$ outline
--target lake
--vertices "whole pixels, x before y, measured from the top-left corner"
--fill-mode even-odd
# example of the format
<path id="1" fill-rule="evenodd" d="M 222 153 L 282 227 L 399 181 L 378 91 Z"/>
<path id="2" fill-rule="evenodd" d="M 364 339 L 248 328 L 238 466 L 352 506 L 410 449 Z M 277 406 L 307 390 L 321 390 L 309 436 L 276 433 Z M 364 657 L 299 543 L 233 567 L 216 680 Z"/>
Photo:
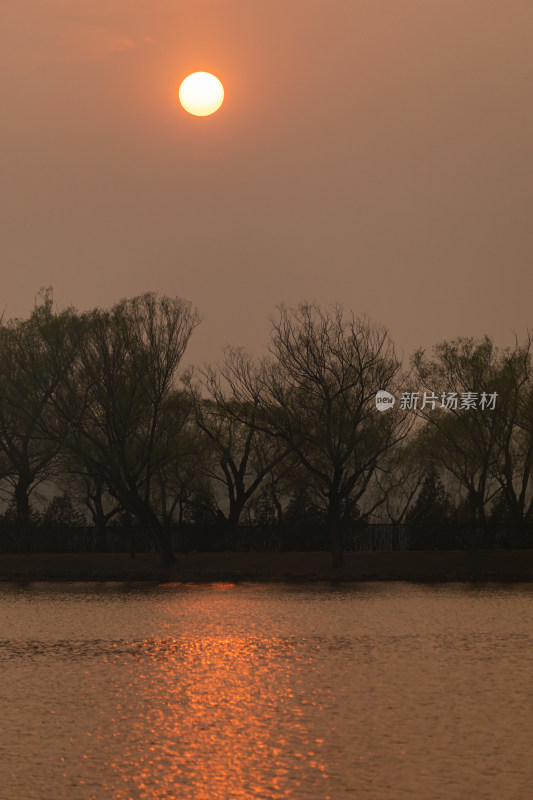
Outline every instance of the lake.
<path id="1" fill-rule="evenodd" d="M 0 585 L 0 799 L 4 800 L 246 800 L 443 799 L 530 800 L 533 774 L 533 585 L 477 584 L 414 585 L 399 583 L 283 585 L 200 585 L 38 584 Z"/>

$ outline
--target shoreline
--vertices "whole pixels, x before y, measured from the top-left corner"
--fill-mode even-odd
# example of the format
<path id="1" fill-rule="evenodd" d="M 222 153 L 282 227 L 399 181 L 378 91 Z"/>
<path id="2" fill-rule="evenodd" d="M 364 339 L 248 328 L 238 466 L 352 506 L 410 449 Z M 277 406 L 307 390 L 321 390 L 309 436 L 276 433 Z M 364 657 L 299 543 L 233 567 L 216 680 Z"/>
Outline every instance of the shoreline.
<path id="1" fill-rule="evenodd" d="M 472 551 L 346 552 L 344 569 L 332 570 L 330 554 L 325 552 L 209 553 L 176 554 L 176 563 L 168 567 L 162 565 L 157 555 L 142 553 L 133 558 L 127 553 L 16 554 L 0 554 L 0 581 L 13 583 L 48 582 L 138 582 L 160 583 L 267 582 L 294 582 L 309 583 L 321 581 L 349 582 L 370 581 L 449 582 L 533 582 L 533 550 Z"/>

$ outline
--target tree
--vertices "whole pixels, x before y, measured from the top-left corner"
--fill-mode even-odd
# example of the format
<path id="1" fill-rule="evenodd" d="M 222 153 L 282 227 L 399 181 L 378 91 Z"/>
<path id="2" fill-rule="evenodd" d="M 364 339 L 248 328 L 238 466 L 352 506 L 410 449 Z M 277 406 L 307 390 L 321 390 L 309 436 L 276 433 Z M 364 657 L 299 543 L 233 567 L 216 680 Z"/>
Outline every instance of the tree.
<path id="1" fill-rule="evenodd" d="M 123 510 L 121 504 L 111 497 L 102 475 L 94 469 L 88 459 L 84 458 L 82 453 L 62 452 L 59 457 L 59 472 L 58 476 L 60 485 L 67 484 L 70 494 L 77 503 L 86 507 L 96 531 L 96 549 L 103 552 L 107 547 L 107 528 L 110 521 Z"/>
<path id="2" fill-rule="evenodd" d="M 174 524 L 183 525 L 187 507 L 192 498 L 204 485 L 212 448 L 196 424 L 193 404 L 188 391 L 174 390 L 165 409 L 165 416 L 161 424 L 166 440 L 165 446 L 169 455 L 156 474 L 156 486 L 159 497 L 159 507 L 163 522 L 168 531 Z"/>
<path id="3" fill-rule="evenodd" d="M 521 346 L 516 340 L 514 348 L 505 350 L 502 355 L 497 376 L 498 403 L 495 409 L 495 415 L 497 422 L 497 456 L 494 469 L 494 475 L 500 486 L 502 494 L 500 508 L 505 507 L 514 529 L 518 533 L 523 530 L 525 522 L 533 519 L 533 494 L 531 490 L 533 463 L 533 373 L 531 357 L 532 334 L 530 332 Z"/>
<path id="4" fill-rule="evenodd" d="M 152 292 L 129 300 L 123 300 L 108 311 L 96 310 L 84 316 L 81 344 L 66 380 L 53 405 L 57 420 L 55 435 L 61 438 L 69 452 L 86 464 L 92 475 L 99 475 L 111 495 L 128 511 L 134 514 L 149 532 L 165 564 L 174 560 L 169 538 L 157 514 L 153 492 L 156 476 L 169 457 L 168 440 L 162 424 L 171 401 L 177 370 L 193 329 L 198 323 L 198 315 L 189 302 L 178 298 L 158 297 Z"/>
<path id="5" fill-rule="evenodd" d="M 462 407 L 462 400 L 470 391 L 478 395 L 497 392 L 499 365 L 499 355 L 491 339 L 485 336 L 482 340 L 463 338 L 438 344 L 434 349 L 434 359 L 427 358 L 423 350 L 417 350 L 413 357 L 413 365 L 420 383 L 427 391 L 428 396 L 435 395 L 437 399 L 434 409 L 431 403 L 419 406 L 418 413 L 429 424 L 428 445 L 435 457 L 466 491 L 471 520 L 471 547 L 476 549 L 486 529 L 488 506 L 498 492 L 494 471 L 498 456 L 498 415 L 476 403 L 476 407 Z"/>
<path id="6" fill-rule="evenodd" d="M 450 540 L 452 508 L 443 484 L 435 469 L 430 469 L 422 485 L 421 490 L 413 507 L 407 512 L 406 519 L 413 549 L 444 549 L 448 545 L 456 546 L 456 538 Z"/>
<path id="7" fill-rule="evenodd" d="M 280 308 L 279 317 L 271 322 L 270 356 L 254 364 L 242 351 L 234 350 L 229 355 L 224 374 L 239 402 L 253 404 L 258 410 L 252 426 L 282 442 L 306 472 L 325 510 L 327 532 L 335 568 L 343 566 L 342 515 L 347 502 L 357 504 L 364 495 L 380 462 L 388 451 L 406 436 L 410 422 L 407 415 L 396 407 L 383 412 L 376 410 L 375 396 L 378 389 L 393 388 L 399 377 L 400 365 L 387 332 L 371 324 L 365 319 L 347 318 L 339 306 L 328 312 L 315 305 L 301 304 L 295 309 Z"/>
<path id="8" fill-rule="evenodd" d="M 390 451 L 376 472 L 373 487 L 374 502 L 370 512 L 366 516 L 374 515 L 378 508 L 379 513 L 392 523 L 396 529 L 403 523 L 408 512 L 427 475 L 434 467 L 431 453 L 427 446 L 427 429 L 420 428 Z"/>
<path id="9" fill-rule="evenodd" d="M 61 446 L 60 440 L 52 440 L 46 433 L 51 401 L 58 389 L 70 364 L 73 354 L 66 332 L 76 314 L 71 308 L 58 314 L 53 311 L 52 290 L 41 291 L 42 302 L 36 306 L 28 320 L 14 319 L 0 326 L 0 448 L 3 454 L 3 473 L 14 490 L 19 550 L 27 550 L 30 546 L 31 525 L 30 512 L 30 496 L 37 486 L 53 474 L 54 463 Z"/>
<path id="10" fill-rule="evenodd" d="M 280 464 L 287 455 L 287 447 L 267 436 L 254 425 L 258 411 L 257 400 L 241 404 L 233 397 L 229 385 L 223 386 L 220 373 L 210 366 L 201 373 L 204 381 L 193 386 L 192 375 L 188 375 L 188 385 L 195 412 L 196 423 L 209 443 L 213 457 L 206 472 L 209 478 L 223 487 L 229 504 L 225 517 L 228 529 L 234 530 L 239 523 L 243 511 L 272 469 Z"/>
<path id="11" fill-rule="evenodd" d="M 70 527 L 83 526 L 86 522 L 84 513 L 78 508 L 74 506 L 72 494 L 66 489 L 61 495 L 57 495 L 50 500 L 42 515 L 41 524 L 46 527 L 50 527 L 65 526 Z"/>

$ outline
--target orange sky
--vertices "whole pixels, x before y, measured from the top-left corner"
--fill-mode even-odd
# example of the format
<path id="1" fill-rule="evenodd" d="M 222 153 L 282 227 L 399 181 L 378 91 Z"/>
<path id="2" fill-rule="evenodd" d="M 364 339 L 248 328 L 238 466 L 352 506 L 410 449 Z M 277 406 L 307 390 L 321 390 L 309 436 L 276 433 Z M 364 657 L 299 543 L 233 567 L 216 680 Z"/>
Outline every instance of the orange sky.
<path id="1" fill-rule="evenodd" d="M 183 362 L 219 359 L 221 346 L 230 343 L 256 349 L 266 341 L 267 319 L 279 302 L 337 302 L 386 326 L 403 352 L 453 336 L 492 333 L 502 345 L 533 324 L 533 3 L 523 0 L 183 0 L 0 0 L 0 88 L 2 96 L 0 210 L 2 254 L 2 307 L 7 317 L 28 314 L 40 286 L 53 285 L 59 306 L 100 307 L 147 290 L 186 297 L 197 306 L 204 321 L 195 333 Z M 195 70 L 213 71 L 223 81 L 227 99 L 214 117 L 193 118 L 178 107 L 176 90 L 184 76 Z"/>

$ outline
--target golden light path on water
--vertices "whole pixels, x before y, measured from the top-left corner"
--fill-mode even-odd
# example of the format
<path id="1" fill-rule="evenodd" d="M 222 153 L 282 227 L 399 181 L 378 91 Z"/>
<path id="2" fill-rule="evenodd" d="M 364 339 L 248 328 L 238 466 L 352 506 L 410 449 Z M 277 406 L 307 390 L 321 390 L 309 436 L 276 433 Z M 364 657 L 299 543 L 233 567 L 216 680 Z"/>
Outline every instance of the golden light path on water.
<path id="1" fill-rule="evenodd" d="M 480 587 L 464 585 L 420 586 L 397 583 L 342 586 L 226 585 L 131 587 L 92 585 L 0 587 L 0 721 L 0 797 L 12 800 L 409 800 L 416 798 L 442 800 L 528 798 L 533 774 L 530 755 L 533 744 L 533 707 L 531 687 L 533 668 L 533 585 Z"/>
<path id="2" fill-rule="evenodd" d="M 141 798 L 157 796 L 174 797 L 179 784 L 198 800 L 217 800 L 261 797 L 267 784 L 270 798 L 286 797 L 289 783 L 292 793 L 304 784 L 319 789 L 327 775 L 320 753 L 322 740 L 315 737 L 303 718 L 304 713 L 291 688 L 291 670 L 272 669 L 281 645 L 292 663 L 299 658 L 290 642 L 272 643 L 240 637 L 201 641 L 157 641 L 138 644 L 139 650 L 152 651 L 143 673 L 130 688 L 139 700 L 138 714 L 133 699 L 128 704 L 138 724 L 132 747 L 110 764 L 119 776 L 123 773 L 127 783 L 121 790 L 115 780 L 105 789 L 118 800 L 128 800 L 132 797 L 131 776 Z M 150 702 L 146 695 L 146 679 L 153 680 L 156 676 L 159 687 L 166 695 L 165 702 Z M 146 752 L 139 751 L 137 742 L 147 742 Z M 308 698 L 308 704 L 320 708 L 316 699 Z M 121 732 L 121 720 L 113 720 Z M 193 672 L 194 682 L 186 678 Z M 294 749 L 295 741 L 300 743 L 299 749 Z"/>
<path id="3" fill-rule="evenodd" d="M 205 641 L 200 648 L 193 643 L 180 643 L 178 658 L 172 656 L 173 643 L 157 643 L 155 652 L 166 654 L 165 668 L 159 678 L 167 696 L 164 706 L 157 704 L 146 709 L 146 697 L 142 697 L 134 739 L 148 742 L 147 753 L 140 752 L 135 746 L 110 764 L 119 776 L 123 773 L 129 784 L 120 789 L 114 780 L 107 789 L 110 795 L 127 800 L 132 796 L 132 777 L 140 798 L 152 797 L 155 787 L 159 797 L 174 796 L 181 782 L 197 800 L 261 797 L 265 790 L 265 778 L 268 774 L 269 797 L 286 798 L 289 781 L 292 795 L 302 784 L 318 786 L 327 774 L 319 752 L 323 740 L 313 738 L 302 719 L 303 711 L 298 707 L 289 686 L 277 674 L 274 686 L 266 668 L 255 660 L 261 644 L 235 638 L 222 641 Z M 192 664 L 203 677 L 194 685 L 184 685 L 182 674 Z M 175 686 L 176 672 L 180 677 L 180 686 Z M 301 743 L 299 750 L 294 748 L 295 740 Z"/>
<path id="4" fill-rule="evenodd" d="M 312 711 L 321 713 L 328 690 L 295 685 L 295 679 L 304 663 L 309 667 L 319 643 L 314 643 L 302 651 L 295 638 L 211 635 L 200 638 L 153 638 L 129 643 L 136 662 L 143 665 L 118 703 L 118 708 L 127 708 L 127 715 L 108 718 L 93 734 L 97 741 L 95 756 L 110 724 L 115 738 L 127 744 L 109 764 L 117 775 L 105 788 L 106 796 L 121 800 L 176 797 L 179 785 L 182 796 L 196 800 L 247 800 L 267 796 L 273 800 L 299 796 L 302 789 L 326 800 L 332 800 L 324 785 L 328 776 L 321 749 L 324 741 L 312 727 Z M 234 584 L 214 584 L 206 588 L 209 596 L 234 589 Z M 115 689 L 121 696 L 124 688 L 119 684 Z M 87 757 L 90 761 L 93 755 L 88 747 Z M 117 779 L 124 778 L 123 787 Z"/>

